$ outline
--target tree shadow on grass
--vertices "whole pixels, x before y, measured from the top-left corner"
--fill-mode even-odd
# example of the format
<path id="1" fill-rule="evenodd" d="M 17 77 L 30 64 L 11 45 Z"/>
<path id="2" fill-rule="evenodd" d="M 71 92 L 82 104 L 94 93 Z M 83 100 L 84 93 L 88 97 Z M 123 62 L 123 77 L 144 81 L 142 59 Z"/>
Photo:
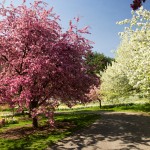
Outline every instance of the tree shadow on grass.
<path id="1" fill-rule="evenodd" d="M 50 148 L 47 149 L 51 150 L 82 150 L 87 149 L 90 150 L 100 150 L 98 149 L 107 150 L 132 150 L 130 149 L 139 150 L 148 150 L 150 147 L 150 116 L 138 115 L 139 114 L 119 113 L 103 111 L 102 114 L 102 119 L 94 123 L 89 129 L 83 130 L 83 132 L 77 133 L 73 136 L 65 139 L 59 142 Z"/>
<path id="2" fill-rule="evenodd" d="M 41 150 L 46 149 L 47 145 L 52 145 L 53 142 L 58 138 L 62 136 L 62 137 L 64 136 L 63 131 L 66 130 L 66 126 L 71 126 L 71 124 L 67 122 L 62 122 L 64 123 L 58 123 L 57 125 L 57 129 L 53 128 L 50 128 L 48 125 L 42 126 L 36 129 L 32 127 L 24 127 L 13 129 L 8 130 L 7 132 L 1 133 L 0 134 L 0 150 L 24 150 L 28 149 L 35 150 Z M 49 136 L 49 135 L 53 135 L 54 136 Z"/>
<path id="3" fill-rule="evenodd" d="M 0 133 L 0 150 L 23 150 L 27 149 L 36 150 L 43 150 L 47 148 L 45 147 L 52 145 L 52 143 L 58 141 L 58 139 L 62 139 L 66 136 L 71 134 L 73 132 L 87 126 L 88 125 L 93 122 L 98 118 L 100 118 L 100 116 L 96 114 L 91 114 L 81 113 L 77 114 L 71 113 L 67 113 L 69 114 L 58 114 L 55 126 L 55 128 L 52 128 L 47 125 L 43 125 L 36 129 L 31 127 L 31 125 L 27 127 L 23 127 L 11 128 L 6 131 Z"/>

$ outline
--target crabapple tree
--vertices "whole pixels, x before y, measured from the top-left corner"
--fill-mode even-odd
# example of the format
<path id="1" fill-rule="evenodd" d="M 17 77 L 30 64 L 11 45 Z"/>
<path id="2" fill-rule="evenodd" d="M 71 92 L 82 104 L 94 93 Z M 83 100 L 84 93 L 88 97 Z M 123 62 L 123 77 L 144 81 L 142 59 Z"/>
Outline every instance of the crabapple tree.
<path id="1" fill-rule="evenodd" d="M 0 101 L 10 104 L 11 108 L 17 106 L 20 111 L 26 109 L 30 112 L 33 119 L 33 127 L 38 127 L 38 114 L 43 113 L 48 117 L 52 126 L 54 122 L 53 117 L 53 112 L 61 101 L 71 107 L 73 105 L 79 102 L 84 103 L 90 101 L 88 94 L 91 88 L 98 85 L 99 81 L 96 75 L 92 74 L 88 74 L 90 68 L 88 66 L 85 62 L 86 54 L 91 51 L 92 46 L 90 41 L 84 38 L 83 34 L 88 33 L 88 27 L 86 27 L 79 29 L 70 20 L 68 31 L 63 32 L 58 22 L 60 17 L 53 13 L 52 7 L 49 9 L 47 4 L 42 1 L 35 1 L 27 7 L 25 0 L 21 4 L 15 7 L 12 2 L 8 7 L 3 3 L 0 4 L 0 68 L 1 66 L 0 75 Z M 79 18 L 75 18 L 75 22 L 79 23 Z"/>
<path id="2" fill-rule="evenodd" d="M 101 87 L 101 91 L 103 95 L 109 99 L 117 97 L 121 97 L 125 95 L 135 94 L 149 97 L 150 95 L 150 72 L 149 74 L 150 66 L 150 16 L 150 12 L 146 10 L 145 10 L 141 7 L 140 9 L 132 13 L 132 18 L 119 22 L 119 24 L 128 24 L 124 31 L 120 33 L 121 41 L 121 42 L 116 52 L 116 55 L 115 62 L 110 66 L 107 69 L 102 75 L 101 81 L 102 81 Z"/>
<path id="3" fill-rule="evenodd" d="M 145 10 L 141 7 L 140 9 L 134 12 L 133 13 L 133 17 L 129 20 L 125 20 L 119 24 L 123 24 L 128 23 L 129 25 L 130 26 L 125 29 L 125 31 L 121 33 L 122 42 L 120 46 L 117 51 L 117 55 L 116 60 L 121 64 L 125 71 L 129 81 L 129 84 L 139 91 L 139 94 L 143 94 L 148 96 L 150 93 L 150 73 L 149 75 L 150 66 L 149 61 L 150 63 L 150 12 L 146 10 Z"/>
<path id="4" fill-rule="evenodd" d="M 119 97 L 123 97 L 129 94 L 132 90 L 132 86 L 131 86 L 128 84 L 129 82 L 125 73 L 122 68 L 122 67 L 119 63 L 115 62 L 112 62 L 112 65 L 109 65 L 106 70 L 102 73 L 101 82 L 102 82 L 100 88 L 100 93 L 104 99 L 110 100 L 115 99 Z"/>

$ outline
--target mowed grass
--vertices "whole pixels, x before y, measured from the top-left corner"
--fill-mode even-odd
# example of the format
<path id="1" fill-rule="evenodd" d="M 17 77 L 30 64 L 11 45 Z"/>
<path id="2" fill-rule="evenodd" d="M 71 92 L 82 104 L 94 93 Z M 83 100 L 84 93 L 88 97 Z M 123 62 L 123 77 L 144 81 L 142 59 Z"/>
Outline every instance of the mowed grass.
<path id="1" fill-rule="evenodd" d="M 40 123 L 40 127 L 37 129 L 33 129 L 31 125 L 32 123 L 30 119 L 26 120 L 20 119 L 19 124 L 12 124 L 8 125 L 5 127 L 1 128 L 0 133 L 0 150 L 43 150 L 50 146 L 54 143 L 73 133 L 86 127 L 95 122 L 95 120 L 100 118 L 100 115 L 93 114 L 79 113 L 70 113 L 64 114 L 60 113 L 62 114 L 56 114 L 55 117 L 56 123 L 56 127 L 54 128 L 50 127 L 46 125 L 46 120 L 45 118 L 41 119 Z"/>
<path id="2" fill-rule="evenodd" d="M 81 107 L 70 109 L 65 108 L 57 110 L 59 111 L 57 112 L 64 112 L 62 111 L 66 112 L 64 111 L 69 112 L 85 112 L 83 113 L 88 112 L 86 113 L 91 112 L 104 111 L 102 110 L 107 111 L 107 110 L 110 111 L 124 111 L 139 112 L 145 112 L 150 113 L 150 103 L 138 104 L 131 103 L 127 103 L 125 104 L 116 104 L 108 105 L 104 105 L 100 108 L 99 106 L 87 107 Z"/>
<path id="3" fill-rule="evenodd" d="M 98 119 L 100 119 L 100 115 L 97 115 L 97 112 L 102 111 L 124 111 L 139 112 L 143 112 L 150 113 L 150 103 L 140 104 L 135 104 L 132 103 L 128 104 L 106 105 L 100 109 L 99 106 L 87 107 L 76 108 L 70 109 L 57 110 L 57 112 L 55 115 L 56 127 L 54 128 L 47 126 L 46 119 L 47 118 L 41 117 L 39 122 L 41 126 L 37 129 L 33 129 L 32 126 L 32 120 L 27 118 L 27 117 L 22 116 L 18 116 L 19 124 L 9 124 L 2 128 L 0 128 L 0 150 L 43 150 L 60 140 L 74 133 L 75 133 L 90 125 Z"/>
<path id="4" fill-rule="evenodd" d="M 103 106 L 102 109 L 105 110 L 120 111 L 128 111 L 139 112 L 143 112 L 150 113 L 150 103 L 140 104 L 136 104 L 131 103 L 127 104 L 123 104 L 113 105 Z"/>

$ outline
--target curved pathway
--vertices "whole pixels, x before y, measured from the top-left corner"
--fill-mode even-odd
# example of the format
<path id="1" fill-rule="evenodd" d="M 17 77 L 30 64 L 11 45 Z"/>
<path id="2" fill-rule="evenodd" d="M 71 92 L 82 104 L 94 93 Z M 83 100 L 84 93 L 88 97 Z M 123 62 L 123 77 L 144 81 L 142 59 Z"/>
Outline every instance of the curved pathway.
<path id="1" fill-rule="evenodd" d="M 100 114 L 100 119 L 96 121 L 93 125 L 79 132 L 72 136 L 66 138 L 61 141 L 60 141 L 50 148 L 46 149 L 49 150 L 150 150 L 150 116 L 137 113 L 117 112 L 99 112 Z"/>

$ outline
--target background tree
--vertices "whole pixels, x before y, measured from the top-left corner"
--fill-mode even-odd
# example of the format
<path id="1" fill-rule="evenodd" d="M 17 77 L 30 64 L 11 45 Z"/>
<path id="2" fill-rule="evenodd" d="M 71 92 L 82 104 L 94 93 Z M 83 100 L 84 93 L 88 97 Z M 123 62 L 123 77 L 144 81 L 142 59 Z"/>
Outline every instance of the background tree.
<path id="1" fill-rule="evenodd" d="M 116 52 L 116 55 L 115 62 L 111 64 L 113 65 L 106 68 L 108 69 L 102 74 L 101 80 L 102 82 L 101 87 L 101 91 L 105 97 L 109 99 L 119 97 L 121 97 L 125 95 L 136 94 L 149 97 L 150 95 L 150 41 L 150 12 L 146 10 L 145 10 L 141 7 L 140 9 L 132 13 L 132 15 L 133 15 L 131 19 L 127 19 L 121 22 L 118 23 L 121 24 L 130 24 L 123 30 L 125 31 L 120 33 L 121 41 L 121 42 Z"/>
<path id="2" fill-rule="evenodd" d="M 109 65 L 106 70 L 102 73 L 101 82 L 102 82 L 100 88 L 100 93 L 104 99 L 108 100 L 117 99 L 121 97 L 125 97 L 132 94 L 133 88 L 129 83 L 128 79 L 125 72 L 124 71 L 121 64 L 117 62 L 112 62 L 112 65 Z"/>
<path id="3" fill-rule="evenodd" d="M 96 52 L 92 52 L 94 53 L 88 53 L 87 58 L 86 56 L 86 61 L 89 66 L 93 69 L 93 73 L 98 74 L 100 74 L 100 72 L 104 71 L 107 67 L 108 64 L 111 64 L 114 59 L 106 56 L 103 54 Z"/>
<path id="4" fill-rule="evenodd" d="M 100 73 L 104 71 L 107 67 L 107 65 L 111 64 L 114 59 L 106 56 L 103 54 L 96 52 L 91 52 L 89 53 L 88 53 L 86 58 L 86 62 L 89 67 L 90 68 L 88 72 L 92 74 L 95 74 L 99 76 L 99 77 L 101 76 Z M 89 96 L 93 101 L 97 100 L 99 103 L 100 109 L 102 105 L 101 103 L 101 99 L 102 99 L 100 92 L 100 87 L 93 87 L 95 88 L 91 90 Z"/>
<path id="5" fill-rule="evenodd" d="M 37 117 L 41 112 L 50 118 L 50 123 L 53 124 L 53 112 L 61 101 L 71 107 L 73 105 L 79 102 L 84 103 L 91 101 L 87 95 L 92 87 L 99 84 L 97 76 L 93 74 L 88 74 L 89 67 L 85 62 L 85 58 L 91 50 L 90 42 L 81 35 L 88 32 L 88 28 L 78 29 L 70 20 L 69 28 L 66 32 L 62 32 L 61 28 L 58 22 L 59 17 L 54 13 L 52 12 L 52 8 L 48 9 L 47 4 L 41 1 L 36 1 L 27 8 L 26 4 L 24 0 L 20 6 L 15 6 L 11 4 L 7 7 L 1 2 L 0 13 L 1 17 L 0 24 L 0 65 L 2 69 L 0 73 L 0 93 L 1 101 L 9 103 L 13 107 L 18 106 L 20 112 L 26 108 L 31 114 L 33 118 L 33 126 L 38 128 L 38 121 Z M 80 21 L 77 17 L 76 22 Z"/>
<path id="6" fill-rule="evenodd" d="M 99 77 L 101 76 L 101 72 L 103 72 L 107 67 L 107 65 L 111 64 L 114 59 L 106 56 L 103 54 L 96 52 L 90 53 L 92 52 L 88 53 L 87 58 L 86 56 L 86 61 L 87 65 L 91 68 L 90 69 L 89 73 L 98 75 Z M 101 103 L 101 99 L 102 99 L 99 89 L 100 91 L 100 87 L 94 87 L 90 92 L 89 97 L 95 101 L 96 99 L 99 103 L 100 109 L 102 105 Z"/>
<path id="7" fill-rule="evenodd" d="M 133 86 L 137 90 L 139 95 L 143 95 L 148 96 L 150 92 L 149 90 L 150 86 L 150 80 L 149 76 L 150 64 L 149 66 L 150 58 L 150 31 L 150 12 L 141 8 L 140 9 L 133 13 L 133 17 L 130 19 L 119 23 L 122 24 L 128 23 L 129 25 L 121 35 L 122 42 L 120 46 L 117 51 L 117 56 L 116 58 L 122 65 L 127 76 L 129 80 L 129 84 Z"/>

